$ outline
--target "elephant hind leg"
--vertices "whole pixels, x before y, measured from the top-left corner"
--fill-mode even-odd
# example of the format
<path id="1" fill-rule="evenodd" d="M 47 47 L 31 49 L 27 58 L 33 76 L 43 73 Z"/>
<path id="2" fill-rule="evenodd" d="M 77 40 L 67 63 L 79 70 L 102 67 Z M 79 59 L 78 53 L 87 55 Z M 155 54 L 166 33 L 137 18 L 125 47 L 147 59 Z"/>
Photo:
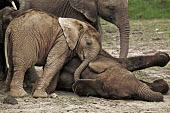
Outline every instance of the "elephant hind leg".
<path id="1" fill-rule="evenodd" d="M 14 67 L 14 72 L 12 80 L 10 87 L 10 95 L 16 97 L 24 97 L 28 95 L 27 93 L 23 88 L 23 83 L 24 77 L 26 70 L 25 70 L 22 68 Z"/>
<path id="2" fill-rule="evenodd" d="M 158 102 L 163 101 L 163 95 L 161 93 L 152 91 L 147 85 L 142 83 L 142 84 L 139 88 L 137 94 L 138 95 L 140 99 L 148 101 L 153 101 Z"/>

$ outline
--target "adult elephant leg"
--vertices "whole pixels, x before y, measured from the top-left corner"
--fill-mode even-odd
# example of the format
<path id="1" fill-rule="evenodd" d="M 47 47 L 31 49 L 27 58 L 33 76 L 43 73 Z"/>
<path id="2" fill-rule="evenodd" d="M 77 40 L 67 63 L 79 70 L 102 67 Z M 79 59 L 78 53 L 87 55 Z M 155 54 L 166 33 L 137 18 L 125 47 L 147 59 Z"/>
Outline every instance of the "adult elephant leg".
<path id="1" fill-rule="evenodd" d="M 140 99 L 148 101 L 153 101 L 158 102 L 163 101 L 163 95 L 161 93 L 152 91 L 147 85 L 142 83 L 141 86 L 138 87 L 137 92 L 136 92 Z"/>
<path id="2" fill-rule="evenodd" d="M 123 65 L 123 67 L 130 71 L 134 71 L 143 69 L 155 66 L 159 66 L 162 67 L 166 65 L 170 60 L 170 58 L 168 54 L 163 52 L 159 52 L 154 55 L 148 56 L 143 56 L 133 57 L 125 59 L 126 58 L 122 59 L 114 59 L 118 62 Z"/>

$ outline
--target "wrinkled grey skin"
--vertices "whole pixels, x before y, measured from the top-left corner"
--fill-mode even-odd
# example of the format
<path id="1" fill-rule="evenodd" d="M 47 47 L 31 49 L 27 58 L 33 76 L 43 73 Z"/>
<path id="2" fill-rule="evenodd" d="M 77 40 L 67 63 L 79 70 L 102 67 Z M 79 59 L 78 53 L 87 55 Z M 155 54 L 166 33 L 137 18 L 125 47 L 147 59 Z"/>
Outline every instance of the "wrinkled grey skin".
<path id="1" fill-rule="evenodd" d="M 27 94 L 23 88 L 23 81 L 26 70 L 35 65 L 40 66 L 44 66 L 44 70 L 41 78 L 39 79 L 38 84 L 33 95 L 35 97 L 47 97 L 46 88 L 55 74 L 59 74 L 60 70 L 65 63 L 70 59 L 75 56 L 77 56 L 83 61 L 80 65 L 75 71 L 74 76 L 76 82 L 80 77 L 79 77 L 81 73 L 88 64 L 95 59 L 100 50 L 100 35 L 95 28 L 88 24 L 78 20 L 71 18 L 58 18 L 53 15 L 37 10 L 32 10 L 32 9 L 24 12 L 14 19 L 8 26 L 5 35 L 5 53 L 8 70 L 8 76 L 13 75 L 12 80 L 10 86 L 10 95 L 16 97 L 20 97 L 27 96 Z"/>
<path id="2" fill-rule="evenodd" d="M 16 11 L 14 8 L 10 7 L 6 7 L 0 10 L 0 77 L 5 78 L 4 76 L 5 76 L 6 65 L 5 62 L 4 45 L 5 32 L 7 28 L 7 27 L 12 19 L 18 15 L 21 11 Z M 32 68 L 34 69 L 30 71 L 33 71 L 28 73 L 36 72 L 34 70 L 36 69 Z M 36 73 L 33 74 L 36 75 Z"/>
<path id="3" fill-rule="evenodd" d="M 4 35 L 5 31 L 7 28 L 7 27 L 12 19 L 17 15 L 19 11 L 15 12 L 16 10 L 14 8 L 10 7 L 6 7 L 0 10 L 0 26 L 1 24 L 0 29 L 0 43 L 3 43 L 4 41 Z"/>
<path id="4" fill-rule="evenodd" d="M 120 32 L 120 57 L 127 57 L 129 45 L 129 33 L 130 31 L 128 13 L 128 1 L 126 0 L 18 0 L 19 4 L 18 9 L 21 10 L 25 10 L 33 8 L 40 9 L 46 12 L 54 14 L 55 16 L 62 17 L 73 18 L 90 23 L 92 25 L 101 33 L 101 27 L 99 17 L 103 18 L 104 20 L 108 21 L 117 26 Z"/>
<path id="5" fill-rule="evenodd" d="M 98 57 L 94 62 L 89 64 L 89 66 L 83 71 L 81 75 L 81 79 L 74 83 L 74 79 L 73 75 L 75 70 L 81 62 L 78 58 L 74 58 L 68 63 L 64 66 L 60 74 L 59 85 L 58 83 L 57 90 L 61 90 L 72 91 L 72 87 L 74 92 L 75 93 L 81 96 L 94 96 L 112 99 L 138 99 L 148 101 L 163 101 L 163 97 L 161 93 L 167 93 L 169 89 L 169 87 L 166 81 L 162 80 L 157 80 L 152 83 L 148 83 L 144 81 L 140 81 L 129 71 L 133 71 L 143 69 L 154 66 L 159 66 L 163 67 L 164 66 L 168 63 L 170 59 L 168 54 L 161 52 L 151 56 L 143 56 L 128 58 L 120 59 L 114 58 L 110 55 L 104 51 L 102 51 L 98 56 Z M 56 84 L 55 85 L 56 81 L 54 77 L 48 88 L 48 92 L 53 92 Z"/>
<path id="6" fill-rule="evenodd" d="M 17 9 L 17 11 L 12 7 L 6 7 L 0 10 L 0 79 L 5 79 L 6 77 L 5 78 L 6 73 L 5 75 L 6 65 L 5 61 L 4 46 L 5 32 L 7 28 L 7 27 L 12 20 L 18 15 L 24 11 L 18 11 Z M 36 79 L 38 76 L 36 72 L 34 67 L 30 67 L 32 68 L 28 69 L 26 73 L 31 76 L 33 75 L 33 77 L 30 77 L 32 78 L 34 77 Z M 12 78 L 8 78 L 6 81 L 6 83 L 7 85 L 9 81 L 7 81 L 11 79 Z M 36 80 L 32 79 L 33 84 L 35 81 Z"/>

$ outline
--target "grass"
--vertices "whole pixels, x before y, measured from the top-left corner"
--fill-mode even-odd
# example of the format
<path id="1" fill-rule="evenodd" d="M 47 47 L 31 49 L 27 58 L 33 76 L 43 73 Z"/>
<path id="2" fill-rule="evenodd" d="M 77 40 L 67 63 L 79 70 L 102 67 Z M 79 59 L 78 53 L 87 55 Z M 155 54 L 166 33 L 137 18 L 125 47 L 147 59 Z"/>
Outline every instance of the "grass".
<path id="1" fill-rule="evenodd" d="M 129 0 L 129 15 L 130 19 L 155 19 L 155 18 L 159 19 L 166 18 L 170 18 L 170 0 Z"/>

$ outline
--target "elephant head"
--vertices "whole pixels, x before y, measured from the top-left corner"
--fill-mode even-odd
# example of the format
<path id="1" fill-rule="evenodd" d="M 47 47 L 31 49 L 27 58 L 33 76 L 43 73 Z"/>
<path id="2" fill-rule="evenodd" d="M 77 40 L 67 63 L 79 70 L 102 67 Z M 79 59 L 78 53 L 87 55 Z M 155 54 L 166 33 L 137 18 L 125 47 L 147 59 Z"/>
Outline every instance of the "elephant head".
<path id="1" fill-rule="evenodd" d="M 6 7 L 0 10 L 0 42 L 3 43 L 4 39 L 3 37 L 4 37 L 4 33 L 6 32 L 4 30 L 9 23 L 11 19 L 11 17 L 9 16 L 7 17 L 8 14 L 13 11 L 13 8 L 10 7 Z M 4 22 L 4 21 L 6 21 Z M 5 22 L 7 22 L 5 23 Z"/>
<path id="2" fill-rule="evenodd" d="M 7 28 L 7 27 L 9 24 L 13 19 L 14 18 L 18 15 L 20 11 L 16 11 L 13 7 L 6 7 L 0 10 L 0 42 L 3 43 L 4 42 L 4 38 L 5 32 Z"/>
<path id="3" fill-rule="evenodd" d="M 95 22 L 97 21 L 98 16 L 99 16 L 105 20 L 106 20 L 114 24 L 119 28 L 120 34 L 120 57 L 127 57 L 129 46 L 129 34 L 130 30 L 128 14 L 128 1 L 126 0 L 69 0 L 72 7 L 84 14 L 90 21 Z"/>
<path id="4" fill-rule="evenodd" d="M 101 48 L 100 46 L 100 42 L 101 38 L 100 35 L 95 28 L 90 25 L 75 19 L 69 18 L 59 18 L 59 22 L 64 32 L 64 34 L 66 38 L 67 43 L 69 47 L 73 52 L 74 50 L 83 62 L 82 63 L 76 70 L 74 76 L 75 81 L 77 81 L 80 77 L 81 72 L 83 71 L 88 64 L 96 58 Z"/>

